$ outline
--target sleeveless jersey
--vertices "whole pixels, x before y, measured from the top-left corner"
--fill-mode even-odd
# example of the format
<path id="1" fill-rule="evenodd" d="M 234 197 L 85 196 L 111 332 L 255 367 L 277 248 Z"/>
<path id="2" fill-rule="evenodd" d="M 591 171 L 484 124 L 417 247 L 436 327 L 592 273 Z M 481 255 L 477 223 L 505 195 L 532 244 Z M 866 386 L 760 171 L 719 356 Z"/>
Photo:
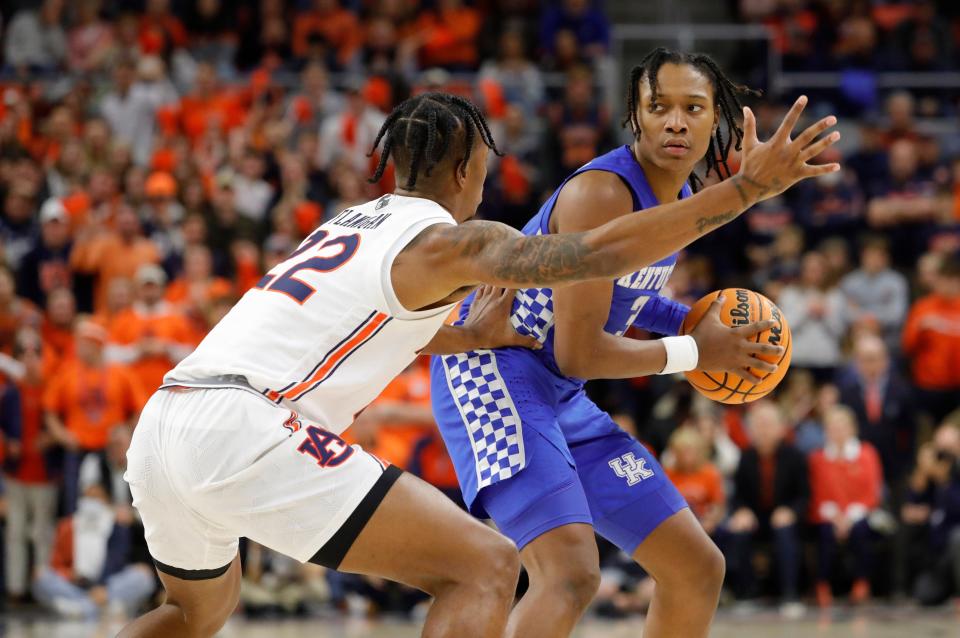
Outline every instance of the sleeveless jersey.
<path id="1" fill-rule="evenodd" d="M 391 266 L 397 254 L 429 225 L 457 223 L 445 209 L 431 200 L 391 194 L 344 211 L 315 230 L 291 255 L 262 278 L 209 333 L 196 350 L 165 376 L 165 384 L 209 384 L 214 380 L 239 376 L 269 399 L 299 413 L 338 434 L 346 429 L 363 408 L 379 395 L 386 385 L 409 365 L 442 326 L 454 304 L 418 312 L 405 310 L 395 295 L 391 281 Z"/>
<path id="2" fill-rule="evenodd" d="M 661 334 L 676 335 L 689 307 L 658 295 L 675 267 L 677 255 L 673 254 L 649 266 L 616 280 L 605 332 L 622 335 L 633 325 Z M 640 164 L 635 160 L 629 146 L 622 146 L 585 164 L 567 178 L 526 225 L 522 232 L 527 235 L 549 234 L 549 220 L 563 186 L 575 176 L 590 170 L 608 171 L 619 176 L 631 191 L 635 212 L 659 205 Z M 551 288 L 531 288 L 520 290 L 516 293 L 510 321 L 521 334 L 535 336 L 544 346 L 536 354 L 553 372 L 562 376 L 555 359 L 553 337 L 554 318 Z M 465 301 L 460 312 L 460 322 L 466 317 L 475 295 L 471 294 Z M 681 198 L 691 196 L 690 186 L 685 183 L 680 194 Z M 582 384 L 580 380 L 568 377 L 573 382 Z"/>

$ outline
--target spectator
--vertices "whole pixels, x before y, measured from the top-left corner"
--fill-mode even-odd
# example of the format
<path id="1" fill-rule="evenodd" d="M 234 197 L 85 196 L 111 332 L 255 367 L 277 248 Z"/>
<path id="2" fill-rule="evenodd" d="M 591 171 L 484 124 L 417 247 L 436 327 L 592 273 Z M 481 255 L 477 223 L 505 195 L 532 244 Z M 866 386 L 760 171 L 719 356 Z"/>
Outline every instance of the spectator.
<path id="1" fill-rule="evenodd" d="M 196 334 L 187 319 L 163 299 L 166 275 L 159 266 L 149 264 L 141 267 L 136 276 L 137 301 L 128 309 L 119 313 L 109 325 L 109 345 L 106 352 L 107 358 L 113 362 L 128 365 L 145 391 L 152 392 L 160 386 L 165 373 L 171 369 L 192 350 L 196 342 Z"/>
<path id="2" fill-rule="evenodd" d="M 9 440 L 4 469 L 4 481 L 7 505 L 5 546 L 6 592 L 14 601 L 23 602 L 28 592 L 29 574 L 29 557 L 33 556 L 33 564 L 39 566 L 48 564 L 53 539 L 57 497 L 57 486 L 47 465 L 45 453 L 50 441 L 43 429 L 41 403 L 44 384 L 42 342 L 39 333 L 29 328 L 18 331 L 13 357 L 22 365 L 22 375 L 16 382 L 14 392 L 6 391 L 1 405 L 6 409 L 16 403 L 19 425 L 19 431 L 12 450 Z M 5 414 L 3 418 L 4 426 L 16 417 Z"/>
<path id="3" fill-rule="evenodd" d="M 381 458 L 404 469 L 409 469 L 415 445 L 436 430 L 436 426 L 430 404 L 430 388 L 428 363 L 417 360 L 406 371 L 391 382 L 374 402 L 358 416 L 350 431 L 352 438 Z"/>
<path id="4" fill-rule="evenodd" d="M 133 281 L 125 278 L 117 278 L 112 281 L 108 290 L 106 306 L 105 311 L 92 316 L 91 319 L 103 327 L 110 331 L 117 322 L 121 321 L 126 311 L 130 309 L 134 301 Z"/>
<path id="5" fill-rule="evenodd" d="M 708 459 L 717 469 L 724 479 L 725 487 L 732 486 L 733 477 L 741 460 L 741 451 L 728 434 L 724 423 L 722 406 L 699 395 L 693 398 L 690 412 L 689 425 L 695 429 L 702 437 L 706 446 Z"/>
<path id="6" fill-rule="evenodd" d="M 872 227 L 896 232 L 898 240 L 894 247 L 894 262 L 903 266 L 912 265 L 914 256 L 923 251 L 929 224 L 948 215 L 950 206 L 949 197 L 940 195 L 936 185 L 929 177 L 920 174 L 917 142 L 905 138 L 893 141 L 888 153 L 889 176 L 884 190 L 867 204 L 867 219 Z"/>
<path id="7" fill-rule="evenodd" d="M 3 211 L 0 217 L 0 239 L 3 243 L 4 248 L 3 253 L 8 264 L 15 269 L 19 269 L 22 260 L 32 247 L 36 231 L 36 222 L 34 218 L 36 193 L 30 185 L 21 183 L 13 183 L 5 195 Z"/>
<path id="8" fill-rule="evenodd" d="M 70 224 L 67 212 L 60 200 L 52 198 L 43 203 L 39 213 L 40 234 L 34 240 L 32 248 L 25 255 L 20 265 L 17 288 L 22 296 L 38 306 L 44 306 L 49 292 L 56 288 L 73 286 L 73 280 L 69 260 L 72 247 Z"/>
<path id="9" fill-rule="evenodd" d="M 49 348 L 53 359 L 53 366 L 47 372 L 51 372 L 64 361 L 74 356 L 75 352 L 74 330 L 77 316 L 75 296 L 68 288 L 56 288 L 48 295 L 46 315 L 41 327 L 41 332 L 44 344 Z"/>
<path id="10" fill-rule="evenodd" d="M 184 25 L 188 32 L 190 52 L 198 59 L 216 60 L 218 65 L 228 65 L 235 45 L 231 41 L 232 36 L 230 29 L 234 12 L 229 10 L 221 0 L 199 0 L 190 5 L 184 19 Z"/>
<path id="11" fill-rule="evenodd" d="M 802 556 L 800 527 L 809 505 L 810 492 L 806 459 L 800 451 L 786 441 L 787 425 L 779 408 L 772 402 L 762 400 L 750 406 L 747 416 L 751 445 L 742 455 L 735 477 L 735 487 L 730 504 L 733 513 L 726 525 L 731 537 L 728 563 L 735 594 L 739 599 L 750 598 L 758 594 L 754 573 L 753 558 L 758 542 L 773 543 L 771 561 L 779 577 L 779 596 L 782 601 L 781 612 L 787 617 L 798 617 L 804 610 L 799 601 L 799 579 Z"/>
<path id="12" fill-rule="evenodd" d="M 238 95 L 227 87 L 220 86 L 217 70 L 210 63 L 202 62 L 197 65 L 192 91 L 183 97 L 171 114 L 182 132 L 195 145 L 206 133 L 224 134 L 242 125 L 246 114 Z"/>
<path id="13" fill-rule="evenodd" d="M 252 149 L 248 149 L 244 152 L 239 169 L 232 177 L 232 183 L 237 211 L 257 224 L 264 222 L 269 204 L 274 196 L 274 188 L 264 178 L 266 170 L 265 159 L 261 154 Z"/>
<path id="14" fill-rule="evenodd" d="M 686 501 L 706 532 L 712 536 L 716 534 L 719 525 L 725 515 L 725 498 L 721 476 L 714 465 L 707 460 L 706 444 L 699 432 L 689 427 L 679 428 L 671 435 L 668 446 L 668 454 L 665 454 L 665 471 Z"/>
<path id="15" fill-rule="evenodd" d="M 34 597 L 44 605 L 65 617 L 94 619 L 106 609 L 132 614 L 154 591 L 156 586 L 152 567 L 145 552 L 131 553 L 133 532 L 130 528 L 129 512 L 121 514 L 110 503 L 109 490 L 95 473 L 85 472 L 80 485 L 82 495 L 75 512 L 59 522 L 50 565 L 40 571 L 33 585 Z M 142 536 L 142 526 L 137 532 Z"/>
<path id="16" fill-rule="evenodd" d="M 910 576 L 919 573 L 913 584 L 914 597 L 923 605 L 935 605 L 944 602 L 951 594 L 956 598 L 960 593 L 960 500 L 960 430 L 953 424 L 940 425 L 935 433 L 933 441 L 921 448 L 917 458 L 917 465 L 911 477 L 908 502 L 902 507 L 902 517 L 907 528 L 908 558 L 912 559 Z"/>
<path id="17" fill-rule="evenodd" d="M 851 408 L 856 416 L 858 427 L 858 438 L 871 444 L 878 451 L 882 464 L 884 477 L 891 486 L 896 486 L 907 468 L 905 464 L 914 454 L 913 443 L 915 435 L 915 407 L 912 389 L 891 365 L 887 349 L 882 339 L 871 335 L 863 335 L 855 341 L 853 351 L 853 364 L 838 382 L 841 403 Z"/>
<path id="18" fill-rule="evenodd" d="M 569 174 L 597 155 L 599 150 L 610 144 L 610 114 L 598 99 L 594 84 L 594 75 L 588 67 L 580 66 L 570 70 L 567 75 L 563 100 L 548 107 L 549 128 L 545 131 L 543 151 L 549 171 L 544 177 L 544 184 L 558 184 Z"/>
<path id="19" fill-rule="evenodd" d="M 918 403 L 922 410 L 938 421 L 958 407 L 958 392 L 960 388 L 960 259 L 953 257 L 943 260 L 934 281 L 931 293 L 917 300 L 910 309 L 903 333 L 903 351 L 911 360 L 912 378 L 918 394 Z"/>
<path id="20" fill-rule="evenodd" d="M 607 54 L 610 42 L 609 24 L 606 16 L 598 8 L 591 6 L 590 0 L 563 0 L 562 2 L 548 5 L 541 18 L 541 43 L 546 47 L 548 55 L 554 53 L 553 47 L 558 32 L 565 30 L 572 32 L 583 51 L 589 58 L 594 59 Z"/>
<path id="21" fill-rule="evenodd" d="M 138 71 L 135 64 L 131 60 L 121 59 L 113 68 L 113 90 L 104 97 L 100 104 L 100 113 L 107 121 L 116 140 L 129 146 L 132 150 L 134 162 L 142 166 L 148 162 L 153 148 L 156 115 L 159 108 L 165 104 L 175 102 L 177 98 L 175 90 L 165 80 L 151 81 L 137 78 Z"/>
<path id="22" fill-rule="evenodd" d="M 258 236 L 259 227 L 254 221 L 240 214 L 236 208 L 232 174 L 222 174 L 217 176 L 211 198 L 213 212 L 211 216 L 208 230 L 209 236 L 207 247 L 213 254 L 215 263 L 226 264 L 231 262 L 231 248 L 237 240 L 254 238 Z"/>
<path id="23" fill-rule="evenodd" d="M 311 34 L 317 34 L 336 51 L 336 62 L 342 67 L 348 63 L 362 40 L 362 30 L 355 14 L 342 7 L 338 0 L 312 0 L 311 9 L 296 16 L 293 25 L 293 53 L 298 56 L 306 56 L 309 45 L 308 41 Z"/>
<path id="24" fill-rule="evenodd" d="M 171 283 L 166 289 L 164 297 L 166 301 L 175 306 L 179 306 L 188 313 L 195 313 L 207 303 L 214 299 L 228 295 L 234 290 L 231 282 L 223 278 L 214 276 L 211 251 L 206 246 L 200 245 L 190 246 L 185 252 L 183 275 Z"/>
<path id="25" fill-rule="evenodd" d="M 531 62 L 526 52 L 522 33 L 518 29 L 506 30 L 501 37 L 497 59 L 484 63 L 479 72 L 478 81 L 490 80 L 496 83 L 502 89 L 504 99 L 510 104 L 519 106 L 526 118 L 534 117 L 544 100 L 545 92 L 542 75 L 536 65 Z"/>
<path id="26" fill-rule="evenodd" d="M 829 173 L 829 179 L 820 179 L 805 184 L 793 194 L 798 209 L 798 216 L 809 235 L 812 244 L 830 235 L 843 235 L 848 236 L 858 231 L 864 224 L 865 205 L 863 192 L 858 182 L 856 173 L 844 166 L 840 171 Z M 818 162 L 837 162 L 843 164 L 843 158 L 837 149 L 830 149 L 818 157 Z"/>
<path id="27" fill-rule="evenodd" d="M 809 369 L 819 381 L 829 380 L 842 360 L 841 342 L 846 330 L 845 303 L 842 293 L 835 286 L 831 286 L 827 278 L 827 265 L 824 256 L 817 252 L 809 252 L 803 256 L 800 281 L 783 289 L 778 303 L 785 316 L 789 317 L 792 335 L 794 339 L 792 361 L 793 367 Z"/>
<path id="28" fill-rule="evenodd" d="M 293 121 L 299 129 L 317 131 L 326 117 L 339 112 L 343 107 L 343 96 L 329 88 L 329 77 L 326 69 L 321 63 L 313 63 L 306 66 L 300 74 L 299 91 L 290 98 L 287 114 L 287 118 Z"/>
<path id="29" fill-rule="evenodd" d="M 142 234 L 141 224 L 133 210 L 128 206 L 121 206 L 117 213 L 113 230 L 102 229 L 94 221 L 78 231 L 71 257 L 71 264 L 77 272 L 90 274 L 96 276 L 95 309 L 100 310 L 105 307 L 107 289 L 112 280 L 118 278 L 133 278 L 141 265 L 160 262 L 160 253 L 156 245 Z"/>
<path id="30" fill-rule="evenodd" d="M 28 70 L 51 71 L 61 66 L 65 58 L 66 50 L 66 37 L 61 24 L 64 5 L 63 0 L 44 0 L 38 9 L 22 8 L 14 14 L 6 32 L 4 55 L 6 65 L 22 72 Z"/>
<path id="31" fill-rule="evenodd" d="M 185 47 L 188 42 L 187 32 L 179 18 L 170 11 L 170 0 L 147 0 L 144 13 L 140 16 L 139 27 L 139 39 L 141 52 L 145 54 L 157 54 L 167 58 L 174 49 Z"/>
<path id="32" fill-rule="evenodd" d="M 330 116 L 323 122 L 320 131 L 317 164 L 321 170 L 328 170 L 341 156 L 349 161 L 351 167 L 361 175 L 368 174 L 371 160 L 367 155 L 378 132 L 385 119 L 383 114 L 368 104 L 361 91 L 360 78 L 350 78 L 349 85 L 345 87 L 347 98 L 346 108 L 341 112 Z"/>
<path id="33" fill-rule="evenodd" d="M 883 146 L 890 151 L 894 142 L 903 139 L 910 141 L 916 141 L 918 137 L 915 120 L 916 102 L 912 94 L 907 91 L 896 91 L 888 97 L 885 105 L 887 121 L 887 125 L 883 135 Z"/>
<path id="34" fill-rule="evenodd" d="M 420 478 L 438 489 L 462 508 L 466 509 L 453 464 L 442 438 L 435 427 L 425 432 L 423 437 L 413 443 L 408 464 L 406 469 L 412 474 Z"/>
<path id="35" fill-rule="evenodd" d="M 953 39 L 950 33 L 950 26 L 941 18 L 937 17 L 935 3 L 931 0 L 919 0 L 915 5 L 911 17 L 900 24 L 892 34 L 897 49 L 898 67 L 905 70 L 916 71 L 929 71 L 946 70 L 951 67 L 949 61 L 953 59 Z"/>
<path id="36" fill-rule="evenodd" d="M 817 251 L 824 256 L 827 269 L 827 280 L 831 286 L 838 285 L 842 278 L 852 271 L 853 267 L 850 261 L 850 250 L 848 241 L 841 237 L 837 236 L 830 236 L 818 244 Z"/>
<path id="37" fill-rule="evenodd" d="M 504 156 L 491 161 L 489 170 L 497 175 L 494 185 L 499 184 L 500 200 L 488 211 L 484 209 L 484 217 L 497 220 L 519 229 L 526 223 L 530 211 L 536 207 L 536 187 L 540 177 L 539 159 L 541 132 L 536 120 L 529 119 L 518 105 L 508 104 L 505 110 L 504 119 L 490 123 L 491 129 Z"/>
<path id="38" fill-rule="evenodd" d="M 85 453 L 101 451 L 106 447 L 109 431 L 115 427 L 132 424 L 148 398 L 135 375 L 126 367 L 106 362 L 103 352 L 107 339 L 106 329 L 90 321 L 78 323 L 76 357 L 64 363 L 57 376 L 52 379 L 45 389 L 43 401 L 46 427 L 53 440 L 64 449 L 64 511 L 71 513 L 77 506 L 80 463 Z"/>
<path id="39" fill-rule="evenodd" d="M 67 40 L 68 53 L 67 62 L 68 66 L 72 71 L 83 74 L 99 71 L 105 62 L 111 50 L 113 43 L 113 30 L 110 24 L 102 20 L 100 16 L 102 5 L 100 0 L 81 0 L 77 3 L 76 12 L 76 22 L 70 30 Z"/>
<path id="40" fill-rule="evenodd" d="M 844 277 L 839 286 L 847 300 L 849 317 L 852 322 L 865 322 L 876 324 L 888 345 L 895 349 L 899 347 L 898 336 L 906 316 L 909 300 L 909 288 L 905 277 L 890 267 L 889 243 L 883 236 L 873 236 L 866 240 L 861 247 L 860 268 Z"/>
<path id="41" fill-rule="evenodd" d="M 859 144 L 855 152 L 844 159 L 844 165 L 856 174 L 857 181 L 863 190 L 867 200 L 883 193 L 886 188 L 885 182 L 888 170 L 887 157 L 885 151 L 884 134 L 877 116 L 867 115 L 859 123 Z"/>
<path id="42" fill-rule="evenodd" d="M 31 327 L 38 330 L 42 321 L 42 316 L 38 309 L 30 302 L 16 295 L 16 287 L 13 274 L 10 269 L 0 264 L 0 353 L 10 354 L 13 349 L 16 332 L 22 327 Z"/>
<path id="43" fill-rule="evenodd" d="M 818 561 L 816 591 L 817 604 L 821 607 L 829 607 L 833 600 L 830 582 L 836 562 L 837 545 L 842 544 L 855 556 L 854 581 L 850 596 L 851 603 L 858 604 L 866 602 L 870 596 L 869 577 L 874 566 L 872 544 L 874 535 L 870 528 L 869 516 L 879 507 L 883 481 L 882 470 L 876 450 L 868 443 L 859 441 L 856 436 L 856 415 L 846 406 L 835 406 L 825 416 L 826 448 L 812 454 L 809 460 L 811 489 L 810 520 L 817 528 L 818 542 Z"/>
<path id="44" fill-rule="evenodd" d="M 363 45 L 351 66 L 352 72 L 365 72 L 372 75 L 378 75 L 397 80 L 409 80 L 415 78 L 417 71 L 417 42 L 412 38 L 401 39 L 400 26 L 383 15 L 371 17 L 366 27 Z M 390 110 L 392 104 L 378 104 L 382 110 Z"/>
<path id="45" fill-rule="evenodd" d="M 421 68 L 441 67 L 449 70 L 460 71 L 476 69 L 479 59 L 477 42 L 482 22 L 482 17 L 478 10 L 465 4 L 462 0 L 438 0 L 436 10 L 422 12 L 414 26 L 415 40 L 420 44 L 419 55 Z"/>
<path id="46" fill-rule="evenodd" d="M 182 223 L 184 215 L 184 208 L 177 200 L 177 184 L 173 176 L 166 172 L 156 171 L 147 178 L 145 185 L 145 193 L 147 200 L 141 211 L 140 217 L 146 229 L 146 235 L 158 250 L 162 263 L 178 263 L 182 258 L 184 243 L 182 233 Z"/>

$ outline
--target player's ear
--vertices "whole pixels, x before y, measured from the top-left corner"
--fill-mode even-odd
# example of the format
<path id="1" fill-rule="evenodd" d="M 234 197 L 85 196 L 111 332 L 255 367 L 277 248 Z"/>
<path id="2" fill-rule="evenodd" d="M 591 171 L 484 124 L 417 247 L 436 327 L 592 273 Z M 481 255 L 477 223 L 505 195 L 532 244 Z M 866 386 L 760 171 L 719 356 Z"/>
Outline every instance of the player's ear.
<path id="1" fill-rule="evenodd" d="M 454 178 L 457 185 L 457 190 L 459 191 L 464 189 L 467 177 L 468 163 L 464 158 L 456 161 L 454 168 Z"/>

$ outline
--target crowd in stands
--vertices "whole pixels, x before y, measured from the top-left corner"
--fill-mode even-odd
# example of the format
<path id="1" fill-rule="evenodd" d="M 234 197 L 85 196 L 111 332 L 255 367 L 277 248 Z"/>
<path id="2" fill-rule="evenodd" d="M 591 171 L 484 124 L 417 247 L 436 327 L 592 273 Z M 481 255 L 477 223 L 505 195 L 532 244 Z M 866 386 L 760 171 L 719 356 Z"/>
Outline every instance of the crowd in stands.
<path id="1" fill-rule="evenodd" d="M 123 474 L 125 451 L 139 411 L 162 378 L 263 274 L 286 257 L 314 227 L 350 206 L 393 190 L 392 173 L 375 185 L 365 181 L 379 159 L 366 153 L 390 108 L 415 91 L 441 89 L 469 96 L 483 108 L 503 157 L 492 156 L 481 215 L 520 227 L 570 171 L 626 139 L 602 85 L 610 62 L 610 24 L 599 3 L 588 0 L 258 0 L 232 3 L 220 0 L 16 0 L 0 10 L 0 431 L 3 600 L 14 606 L 33 600 L 61 615 L 87 618 L 149 606 L 159 590 Z M 792 370 L 773 397 L 748 406 L 725 407 L 697 397 L 683 380 L 661 377 L 589 384 L 597 401 L 658 454 L 704 526 L 727 556 L 729 599 L 779 599 L 789 615 L 805 597 L 827 607 L 834 596 L 906 595 L 931 605 L 960 595 L 960 139 L 927 133 L 928 117 L 956 117 L 957 104 L 948 90 L 887 93 L 868 81 L 879 70 L 953 68 L 959 21 L 951 4 L 740 0 L 741 18 L 771 25 L 787 69 L 845 71 L 841 93 L 811 94 L 815 105 L 847 114 L 845 143 L 835 152 L 844 169 L 769 200 L 686 250 L 669 282 L 669 295 L 688 303 L 721 286 L 738 285 L 761 291 L 781 305 L 794 333 Z M 242 605 L 248 614 L 310 614 L 329 606 L 356 612 L 420 609 L 425 597 L 397 585 L 324 571 L 245 542 Z M 349 432 L 352 439 L 459 499 L 457 480 L 431 416 L 426 362 L 418 360 L 361 415 Z M 604 574 L 595 609 L 610 616 L 642 612 L 649 603 L 653 582 L 621 553 L 601 541 Z M 783 104 L 773 96 L 756 103 L 761 138 L 783 117 Z M 738 60 L 730 75 L 761 86 L 753 65 Z"/>

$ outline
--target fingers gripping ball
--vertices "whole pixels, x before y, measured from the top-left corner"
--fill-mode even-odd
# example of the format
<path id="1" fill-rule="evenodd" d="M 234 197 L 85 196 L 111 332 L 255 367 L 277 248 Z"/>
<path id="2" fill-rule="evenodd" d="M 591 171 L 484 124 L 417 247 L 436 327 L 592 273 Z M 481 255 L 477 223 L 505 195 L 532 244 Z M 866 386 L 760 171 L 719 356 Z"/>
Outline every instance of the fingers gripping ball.
<path id="1" fill-rule="evenodd" d="M 691 385 L 703 395 L 713 400 L 728 404 L 748 403 L 764 397 L 778 385 L 785 375 L 790 363 L 792 348 L 792 339 L 789 327 L 783 314 L 773 302 L 756 292 L 740 288 L 730 288 L 707 294 L 694 304 L 682 325 L 681 334 L 688 334 L 697 324 L 717 297 L 721 294 L 726 298 L 720 312 L 720 319 L 725 325 L 736 327 L 768 319 L 778 321 L 777 325 L 752 337 L 758 341 L 784 347 L 785 351 L 780 357 L 756 355 L 771 363 L 778 364 L 777 371 L 770 373 L 751 367 L 750 372 L 761 379 L 760 383 L 754 384 L 732 373 L 695 370 L 684 373 Z"/>

